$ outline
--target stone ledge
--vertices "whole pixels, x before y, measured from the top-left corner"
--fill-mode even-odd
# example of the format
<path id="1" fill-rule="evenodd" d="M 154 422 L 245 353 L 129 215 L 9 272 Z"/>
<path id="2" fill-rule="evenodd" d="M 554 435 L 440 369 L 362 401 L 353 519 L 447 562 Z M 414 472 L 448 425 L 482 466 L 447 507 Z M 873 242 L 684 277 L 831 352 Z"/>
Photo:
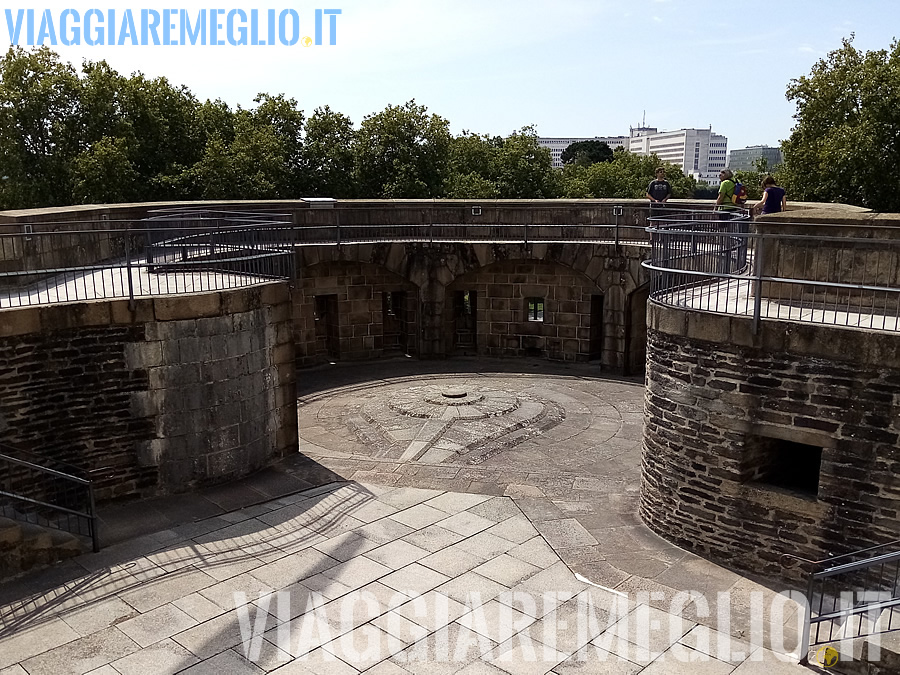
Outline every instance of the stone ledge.
<path id="1" fill-rule="evenodd" d="M 871 367 L 900 369 L 900 334 L 850 327 L 767 319 L 761 320 L 759 334 L 752 333 L 752 317 L 726 315 L 665 306 L 652 301 L 648 302 L 648 328 L 663 333 L 715 344 L 727 344 L 731 346 L 825 358 L 854 363 L 862 367 Z"/>

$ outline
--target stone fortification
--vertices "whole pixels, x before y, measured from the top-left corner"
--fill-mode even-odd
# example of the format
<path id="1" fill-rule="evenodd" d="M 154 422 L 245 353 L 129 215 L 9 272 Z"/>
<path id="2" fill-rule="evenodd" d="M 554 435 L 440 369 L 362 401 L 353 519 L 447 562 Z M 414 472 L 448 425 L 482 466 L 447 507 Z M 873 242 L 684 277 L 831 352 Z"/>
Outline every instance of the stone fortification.
<path id="1" fill-rule="evenodd" d="M 3 438 L 11 444 L 75 464 L 96 480 L 98 500 L 186 491 L 198 485 L 243 476 L 296 448 L 296 404 L 289 294 L 286 284 L 271 284 L 263 287 L 196 295 L 137 300 L 131 312 L 126 301 L 102 301 L 11 310 L 0 312 L 0 359 L 6 366 L 0 375 L 0 413 L 8 425 Z"/>
<path id="2" fill-rule="evenodd" d="M 897 334 L 776 321 L 763 321 L 758 335 L 752 335 L 749 318 L 678 310 L 650 304 L 641 515 L 650 528 L 681 546 L 729 566 L 775 577 L 800 576 L 800 567 L 784 569 L 784 553 L 816 560 L 900 538 L 900 352 Z"/>

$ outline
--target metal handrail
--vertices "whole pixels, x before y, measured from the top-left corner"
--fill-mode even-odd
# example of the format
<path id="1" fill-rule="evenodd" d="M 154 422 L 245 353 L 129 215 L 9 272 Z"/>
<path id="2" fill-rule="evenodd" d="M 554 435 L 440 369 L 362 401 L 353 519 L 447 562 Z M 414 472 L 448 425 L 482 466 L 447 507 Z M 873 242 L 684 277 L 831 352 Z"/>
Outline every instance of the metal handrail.
<path id="1" fill-rule="evenodd" d="M 6 504 L 0 503 L 0 514 L 13 519 L 91 537 L 93 551 L 98 552 L 100 548 L 93 484 L 91 480 L 22 459 L 7 453 L 26 454 L 37 459 L 40 455 L 15 449 L 0 443 L 0 449 L 7 451 L 0 454 L 0 462 L 26 470 L 17 474 L 12 469 L 5 471 L 6 485 L 0 488 L 0 496 L 11 502 Z M 49 484 L 48 476 L 70 486 L 61 490 Z M 54 493 L 57 497 L 75 501 L 75 505 L 58 504 L 51 498 Z M 77 527 L 72 525 L 73 517 Z M 51 518 L 50 513 L 57 514 Z"/>
<path id="2" fill-rule="evenodd" d="M 900 607 L 900 550 L 867 557 L 863 559 L 834 565 L 835 561 L 886 548 L 900 546 L 900 539 L 816 562 L 786 553 L 782 558 L 795 559 L 812 565 L 807 584 L 803 634 L 806 641 L 806 648 L 801 658 L 801 663 L 806 663 L 812 646 L 834 642 L 834 622 L 844 622 L 837 640 L 842 641 L 871 636 L 870 632 L 863 633 L 862 615 L 874 615 L 890 610 L 886 631 L 900 630 L 900 620 L 897 627 L 893 628 L 894 608 Z M 856 635 L 844 636 L 846 625 L 859 616 Z M 827 609 L 825 600 L 830 581 L 831 587 L 831 608 Z M 821 639 L 822 627 L 825 623 L 829 625 L 827 638 Z M 817 612 L 813 610 L 817 594 L 819 599 Z M 842 575 L 846 577 L 842 584 L 839 579 Z"/>
<path id="3" fill-rule="evenodd" d="M 752 318 L 754 333 L 758 332 L 761 320 L 776 319 L 900 332 L 900 238 L 893 236 L 868 237 L 750 232 L 746 216 L 717 224 L 708 213 L 650 218 L 651 258 L 641 263 L 651 276 L 650 301 L 663 305 L 696 311 L 747 316 Z M 884 231 L 896 235 L 896 228 Z"/>

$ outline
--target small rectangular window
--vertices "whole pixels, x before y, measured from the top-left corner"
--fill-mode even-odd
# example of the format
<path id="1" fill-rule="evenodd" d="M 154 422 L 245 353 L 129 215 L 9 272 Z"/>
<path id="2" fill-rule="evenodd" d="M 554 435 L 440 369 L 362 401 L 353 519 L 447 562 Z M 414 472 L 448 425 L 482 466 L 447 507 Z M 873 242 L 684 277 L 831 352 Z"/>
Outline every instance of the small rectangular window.
<path id="1" fill-rule="evenodd" d="M 742 470 L 744 482 L 753 482 L 761 485 L 779 488 L 807 496 L 817 496 L 823 447 L 798 442 L 761 436 L 749 436 L 746 441 L 745 454 Z"/>
<path id="2" fill-rule="evenodd" d="M 544 322 L 544 298 L 529 298 L 526 300 L 527 306 L 527 321 Z"/>

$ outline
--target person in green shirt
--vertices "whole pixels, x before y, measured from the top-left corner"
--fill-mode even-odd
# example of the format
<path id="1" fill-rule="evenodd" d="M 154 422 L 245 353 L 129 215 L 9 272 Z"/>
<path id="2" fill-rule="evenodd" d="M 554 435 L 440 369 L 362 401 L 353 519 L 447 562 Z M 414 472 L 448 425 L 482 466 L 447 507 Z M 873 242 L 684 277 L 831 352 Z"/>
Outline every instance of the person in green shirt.
<path id="1" fill-rule="evenodd" d="M 716 210 L 722 213 L 719 220 L 730 220 L 732 214 L 740 211 L 740 207 L 734 204 L 732 200 L 735 189 L 735 183 L 733 179 L 733 173 L 730 169 L 725 169 L 720 172 L 720 178 L 721 182 L 716 202 Z"/>

